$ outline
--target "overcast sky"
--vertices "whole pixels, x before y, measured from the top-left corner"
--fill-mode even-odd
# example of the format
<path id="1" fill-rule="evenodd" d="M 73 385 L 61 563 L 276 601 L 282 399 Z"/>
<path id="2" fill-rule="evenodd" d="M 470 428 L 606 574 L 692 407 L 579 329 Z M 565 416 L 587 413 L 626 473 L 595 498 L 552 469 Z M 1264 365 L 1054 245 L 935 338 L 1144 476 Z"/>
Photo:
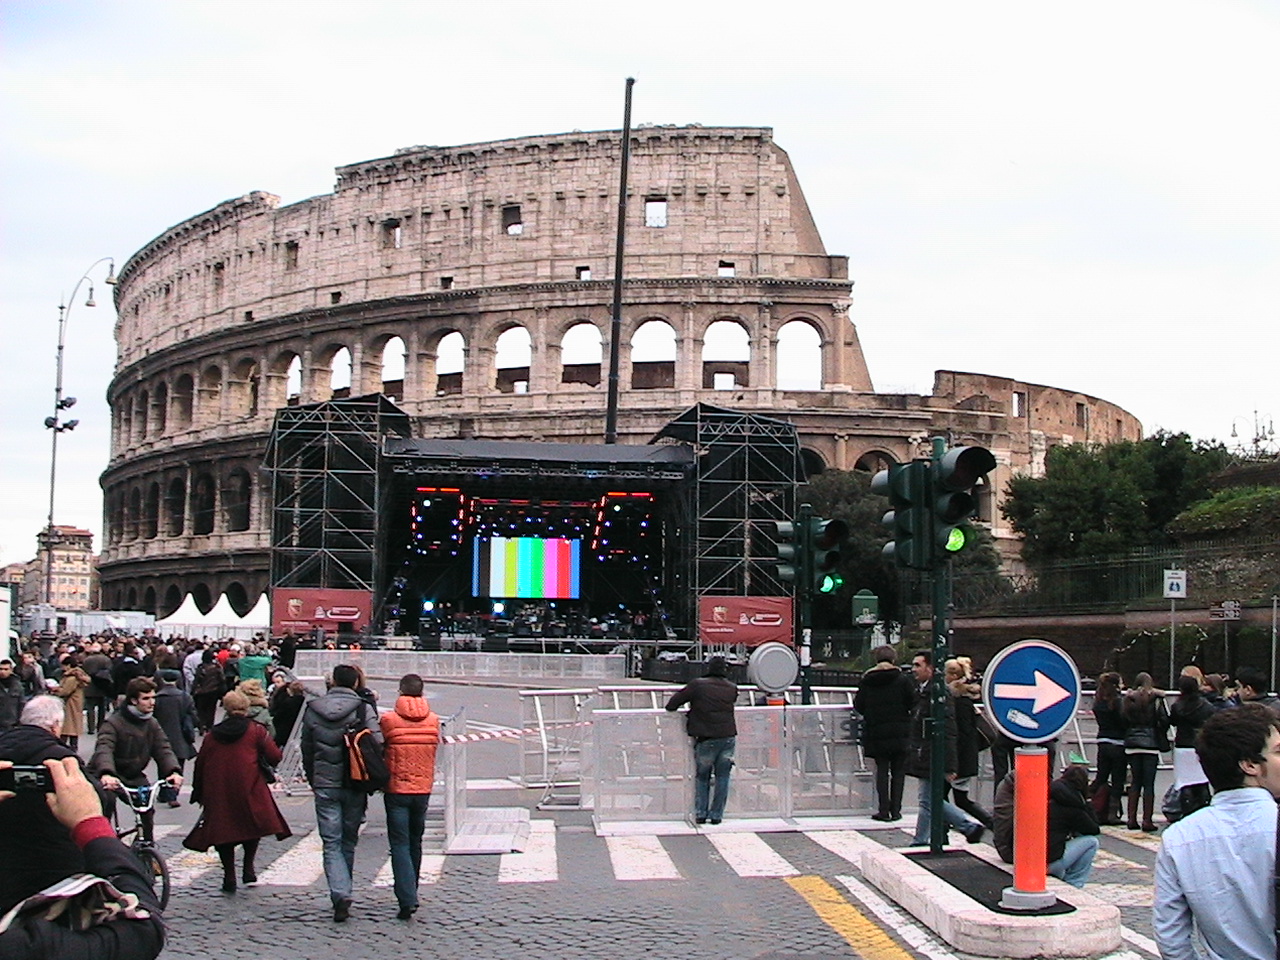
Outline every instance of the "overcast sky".
<path id="1" fill-rule="evenodd" d="M 332 190 L 337 165 L 384 156 L 412 144 L 450 145 L 525 135 L 620 127 L 624 78 L 636 76 L 633 123 L 770 126 L 793 161 L 829 253 L 849 255 L 857 326 L 877 390 L 928 393 L 935 368 L 978 371 L 1082 391 L 1121 404 L 1152 430 L 1163 428 L 1231 442 L 1280 415 L 1280 7 L 1274 2 L 926 2 L 763 3 L 373 2 L 0 0 L 1 319 L 5 381 L 0 432 L 0 563 L 29 558 L 47 514 L 49 447 L 58 303 L 97 258 L 114 255 L 118 265 L 167 227 L 227 199 L 262 189 L 292 202 Z M 99 477 L 107 458 L 114 313 L 98 267 L 97 308 L 71 307 L 64 379 L 81 425 L 60 442 L 57 520 L 102 531 Z"/>

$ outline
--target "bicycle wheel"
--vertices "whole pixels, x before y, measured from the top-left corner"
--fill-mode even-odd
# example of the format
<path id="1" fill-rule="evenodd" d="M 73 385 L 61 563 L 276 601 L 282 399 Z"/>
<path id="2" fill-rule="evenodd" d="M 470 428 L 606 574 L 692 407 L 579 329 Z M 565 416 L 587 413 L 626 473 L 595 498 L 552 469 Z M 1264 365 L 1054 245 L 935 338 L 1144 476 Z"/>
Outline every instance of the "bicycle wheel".
<path id="1" fill-rule="evenodd" d="M 156 850 L 149 847 L 137 847 L 134 851 L 144 868 L 144 872 L 150 880 L 153 889 L 157 896 L 162 910 L 166 908 L 170 894 L 170 879 L 167 866 Z"/>

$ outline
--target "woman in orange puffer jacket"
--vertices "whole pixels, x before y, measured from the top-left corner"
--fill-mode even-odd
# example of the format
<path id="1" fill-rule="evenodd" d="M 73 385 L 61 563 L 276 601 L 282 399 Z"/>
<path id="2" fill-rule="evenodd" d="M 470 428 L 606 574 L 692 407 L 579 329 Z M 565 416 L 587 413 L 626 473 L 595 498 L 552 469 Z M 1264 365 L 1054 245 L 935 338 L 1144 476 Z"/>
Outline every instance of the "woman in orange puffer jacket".
<path id="1" fill-rule="evenodd" d="M 381 715 L 380 724 L 384 740 L 384 754 L 391 777 L 384 798 L 394 881 L 393 887 L 399 906 L 398 919 L 409 920 L 418 907 L 418 880 L 421 864 L 421 849 L 427 808 L 434 781 L 435 757 L 439 742 L 439 717 L 431 710 L 423 694 L 423 681 L 418 674 L 408 674 L 400 679 L 399 696 L 393 711 Z"/>

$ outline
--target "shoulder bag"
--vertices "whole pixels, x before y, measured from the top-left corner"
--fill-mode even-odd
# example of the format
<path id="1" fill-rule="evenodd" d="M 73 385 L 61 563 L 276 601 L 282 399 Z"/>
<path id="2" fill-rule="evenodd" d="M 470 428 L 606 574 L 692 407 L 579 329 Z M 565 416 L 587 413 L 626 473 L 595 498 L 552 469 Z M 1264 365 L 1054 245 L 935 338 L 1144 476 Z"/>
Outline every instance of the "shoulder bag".
<path id="1" fill-rule="evenodd" d="M 387 788 L 390 782 L 390 772 L 384 757 L 382 747 L 368 728 L 365 721 L 368 705 L 362 701 L 358 710 L 356 722 L 348 726 L 344 734 L 344 741 L 347 757 L 347 778 L 352 786 L 371 794 Z"/>

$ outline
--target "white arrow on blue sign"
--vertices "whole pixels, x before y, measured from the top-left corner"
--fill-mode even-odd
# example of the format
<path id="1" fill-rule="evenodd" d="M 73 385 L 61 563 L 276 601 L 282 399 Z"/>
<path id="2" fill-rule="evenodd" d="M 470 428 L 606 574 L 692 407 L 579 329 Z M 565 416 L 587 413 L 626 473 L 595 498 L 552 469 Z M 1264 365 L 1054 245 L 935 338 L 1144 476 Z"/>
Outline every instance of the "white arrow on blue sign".
<path id="1" fill-rule="evenodd" d="M 1078 670 L 1069 655 L 1055 645 L 1043 640 L 1022 640 L 1000 651 L 987 666 L 983 682 L 983 695 L 987 713 L 992 722 L 1011 739 L 1024 743 L 1038 743 L 1051 740 L 1070 724 L 1079 706 L 1081 685 Z"/>

